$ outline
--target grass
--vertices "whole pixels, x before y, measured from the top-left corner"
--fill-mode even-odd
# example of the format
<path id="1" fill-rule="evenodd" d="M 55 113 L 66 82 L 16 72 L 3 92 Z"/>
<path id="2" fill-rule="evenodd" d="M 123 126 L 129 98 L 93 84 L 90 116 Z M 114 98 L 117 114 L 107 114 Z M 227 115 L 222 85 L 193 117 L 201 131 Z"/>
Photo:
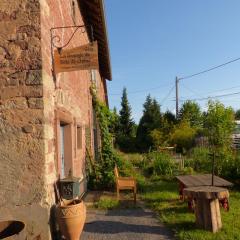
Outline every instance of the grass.
<path id="1" fill-rule="evenodd" d="M 163 180 L 154 178 L 154 179 L 146 181 L 145 186 L 145 190 L 142 194 L 142 199 L 146 202 L 147 206 L 151 208 L 158 213 L 158 215 L 161 221 L 174 231 L 178 239 L 191 240 L 235 240 L 240 239 L 240 226 L 239 222 L 240 218 L 240 204 L 239 206 L 240 193 L 236 189 L 230 192 L 230 212 L 221 211 L 223 227 L 221 231 L 215 234 L 196 228 L 195 223 L 195 217 L 193 213 L 189 212 L 187 207 L 187 203 L 179 200 L 178 189 L 177 182 L 173 179 Z"/>
<path id="2" fill-rule="evenodd" d="M 125 190 L 127 191 L 121 191 L 120 194 L 120 199 L 119 201 L 116 197 L 116 193 L 114 194 L 105 195 L 108 193 L 106 192 L 104 192 L 100 199 L 94 203 L 93 207 L 99 209 L 103 210 L 122 209 L 132 209 L 139 208 L 138 204 L 136 205 L 133 200 L 133 196 L 132 191 L 131 191 Z"/>
<path id="3" fill-rule="evenodd" d="M 121 158 L 125 160 L 125 162 L 132 162 L 130 163 L 137 167 L 141 167 L 142 165 L 143 159 L 143 155 L 139 153 L 128 153 L 128 154 L 118 151 L 118 154 Z"/>
<path id="4" fill-rule="evenodd" d="M 143 165 L 143 158 L 141 154 L 129 154 L 119 153 L 125 162 L 121 174 L 128 176 L 133 176 L 137 179 L 138 185 L 138 193 L 147 206 L 157 213 L 158 219 L 175 232 L 177 239 L 184 240 L 240 240 L 240 193 L 239 189 L 232 189 L 230 192 L 230 211 L 226 212 L 221 208 L 221 212 L 223 227 L 219 232 L 214 234 L 208 231 L 198 229 L 195 224 L 195 215 L 188 210 L 187 203 L 179 200 L 178 189 L 178 185 L 174 177 L 163 177 L 155 176 L 148 178 L 142 175 Z M 96 203 L 95 207 L 102 209 L 110 209 L 123 208 L 124 204 L 120 201 L 120 202 L 113 198 L 104 196 Z M 130 206 L 125 204 L 126 206 Z"/>
<path id="5" fill-rule="evenodd" d="M 119 202 L 118 200 L 111 197 L 107 197 L 103 196 L 105 197 L 101 197 L 98 202 L 96 202 L 94 206 L 97 208 L 106 210 L 109 209 L 114 209 L 119 207 Z"/>

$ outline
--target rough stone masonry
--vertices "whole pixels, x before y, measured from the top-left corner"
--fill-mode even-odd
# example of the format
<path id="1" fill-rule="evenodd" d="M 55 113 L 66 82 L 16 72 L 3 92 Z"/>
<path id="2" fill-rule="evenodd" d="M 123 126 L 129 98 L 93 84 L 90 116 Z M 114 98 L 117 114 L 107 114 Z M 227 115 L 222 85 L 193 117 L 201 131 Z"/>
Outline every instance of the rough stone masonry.
<path id="1" fill-rule="evenodd" d="M 1 91 L 0 96 L 0 197 L 0 205 L 1 219 L 21 219 L 27 223 L 27 230 L 28 239 L 48 239 L 48 232 L 44 231 L 48 224 L 48 208 L 44 202 L 46 198 L 46 192 L 44 188 L 44 173 L 45 169 L 44 156 L 44 138 L 43 97 L 41 47 L 40 14 L 40 3 L 37 1 L 29 1 L 25 0 L 15 1 L 0 0 L 0 87 Z M 41 224 L 36 225 L 36 220 L 41 222 Z M 19 235 L 18 238 L 25 238 Z"/>
<path id="2" fill-rule="evenodd" d="M 59 132 L 57 126 L 63 118 L 68 120 L 71 131 L 71 160 L 70 164 L 73 169 L 74 175 L 80 177 L 84 175 L 85 148 L 76 151 L 76 126 L 82 126 L 82 144 L 85 145 L 85 127 L 90 127 L 91 131 L 90 135 L 93 135 L 92 102 L 89 90 L 91 82 L 91 75 L 89 71 L 82 71 L 58 74 L 54 83 L 51 70 L 52 66 L 50 32 L 50 27 L 83 24 L 83 20 L 76 0 L 0 0 L 0 7 L 0 190 L 0 220 L 18 219 L 25 222 L 27 228 L 14 239 L 33 240 L 50 240 L 50 210 L 55 202 L 53 183 L 57 180 L 59 173 L 59 147 L 58 136 Z M 87 34 L 79 32 L 68 47 L 75 47 L 89 42 Z M 99 95 L 102 100 L 106 99 L 105 84 L 98 71 L 96 77 L 98 83 Z M 61 36 L 62 43 L 66 41 L 73 32 L 65 30 L 57 33 Z M 93 148 L 93 139 L 90 144 Z"/>

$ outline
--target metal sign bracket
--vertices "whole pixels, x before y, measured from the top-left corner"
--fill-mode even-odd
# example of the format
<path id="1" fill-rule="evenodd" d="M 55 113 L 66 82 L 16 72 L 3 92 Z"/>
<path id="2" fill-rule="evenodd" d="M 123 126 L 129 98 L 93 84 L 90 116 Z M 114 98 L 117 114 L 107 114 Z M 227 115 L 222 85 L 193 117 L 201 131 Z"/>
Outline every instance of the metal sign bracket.
<path id="1" fill-rule="evenodd" d="M 56 48 L 60 54 L 62 50 L 62 49 L 68 46 L 73 38 L 75 34 L 80 29 L 82 34 L 86 32 L 86 25 L 77 25 L 75 26 L 71 26 L 55 27 L 50 29 L 51 43 L 51 51 L 52 69 L 52 74 L 55 85 L 56 87 L 56 76 L 54 64 L 54 49 Z M 61 43 L 61 37 L 53 32 L 56 30 L 60 30 L 58 29 L 74 29 L 74 30 L 68 41 L 64 44 Z M 93 30 L 92 26 L 90 26 L 91 32 L 90 38 L 91 43 L 94 39 L 93 34 Z"/>

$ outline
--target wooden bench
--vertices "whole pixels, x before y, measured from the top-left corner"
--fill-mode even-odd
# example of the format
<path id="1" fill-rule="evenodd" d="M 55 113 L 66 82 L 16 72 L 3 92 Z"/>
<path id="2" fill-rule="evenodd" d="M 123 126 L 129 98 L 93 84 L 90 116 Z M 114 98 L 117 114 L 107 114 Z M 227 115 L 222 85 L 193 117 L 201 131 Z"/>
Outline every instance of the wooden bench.
<path id="1" fill-rule="evenodd" d="M 119 200 L 119 194 L 120 190 L 133 190 L 134 197 L 134 201 L 136 204 L 136 191 L 137 193 L 136 180 L 132 177 L 119 177 L 119 174 L 117 166 L 115 166 L 114 171 L 115 176 L 116 180 L 116 183 L 117 197 Z"/>

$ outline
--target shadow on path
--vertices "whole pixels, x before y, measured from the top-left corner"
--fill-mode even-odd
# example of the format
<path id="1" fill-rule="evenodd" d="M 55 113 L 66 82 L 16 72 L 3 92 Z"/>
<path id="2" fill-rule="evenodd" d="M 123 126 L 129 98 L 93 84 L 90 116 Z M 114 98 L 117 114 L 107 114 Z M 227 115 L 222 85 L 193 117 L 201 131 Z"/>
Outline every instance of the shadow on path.
<path id="1" fill-rule="evenodd" d="M 115 234 L 123 232 L 129 232 L 149 234 L 156 234 L 169 236 L 169 234 L 165 227 L 161 226 L 156 226 L 138 225 L 113 221 L 94 221 L 89 223 L 85 224 L 84 231 L 87 232 L 97 233 L 106 234 Z"/>
<path id="2" fill-rule="evenodd" d="M 155 213 L 154 215 L 153 212 L 149 211 L 145 211 L 143 208 L 137 207 L 139 208 L 131 209 L 116 209 L 108 211 L 107 212 L 105 215 L 108 216 L 115 216 L 132 217 L 155 217 Z"/>

